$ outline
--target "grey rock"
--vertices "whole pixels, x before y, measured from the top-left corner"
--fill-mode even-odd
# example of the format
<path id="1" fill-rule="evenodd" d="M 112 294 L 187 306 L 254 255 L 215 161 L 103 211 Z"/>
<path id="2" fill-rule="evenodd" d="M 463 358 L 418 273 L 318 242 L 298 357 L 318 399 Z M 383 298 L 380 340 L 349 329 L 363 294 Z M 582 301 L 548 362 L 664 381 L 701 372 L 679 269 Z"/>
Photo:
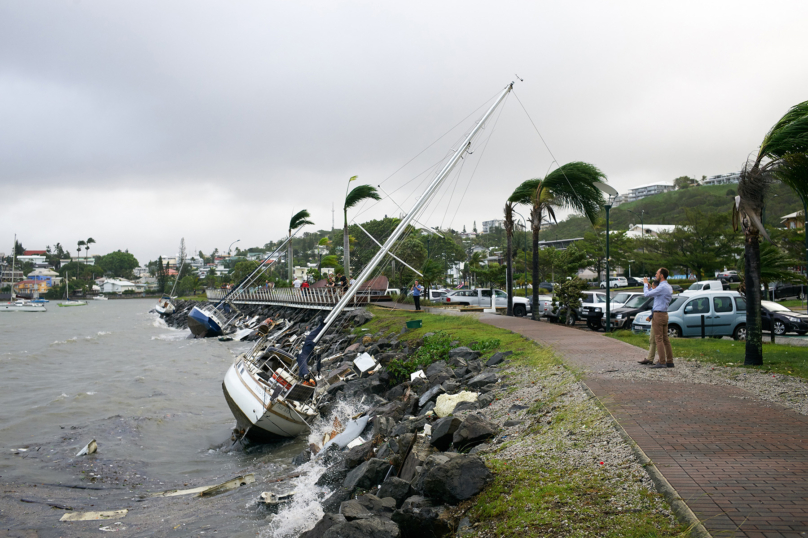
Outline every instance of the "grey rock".
<path id="1" fill-rule="evenodd" d="M 326 389 L 326 393 L 330 395 L 336 394 L 338 392 L 344 389 L 346 384 L 344 381 L 339 381 L 331 385 Z"/>
<path id="2" fill-rule="evenodd" d="M 468 455 L 472 455 L 477 454 L 481 452 L 483 452 L 489 449 L 491 445 L 488 443 L 482 443 L 472 448 L 468 453 Z"/>
<path id="3" fill-rule="evenodd" d="M 325 532 L 332 527 L 338 524 L 346 522 L 346 518 L 342 515 L 337 513 L 326 513 L 320 521 L 316 524 L 314 528 L 301 534 L 299 538 L 322 538 Z"/>
<path id="4" fill-rule="evenodd" d="M 453 378 L 453 373 L 445 372 L 445 371 L 437 374 L 429 378 L 429 383 L 430 387 L 442 385 L 445 382 Z"/>
<path id="5" fill-rule="evenodd" d="M 390 448 L 389 442 L 384 442 L 378 449 L 375 456 L 379 459 L 387 460 L 396 453 Z"/>
<path id="6" fill-rule="evenodd" d="M 460 426 L 455 432 L 453 438 L 453 444 L 459 450 L 466 450 L 474 446 L 494 437 L 497 431 L 496 425 L 486 420 L 480 414 L 471 414 L 463 420 Z"/>
<path id="7" fill-rule="evenodd" d="M 389 518 L 396 509 L 396 500 L 390 497 L 381 498 L 378 496 L 370 494 L 367 494 L 356 497 L 356 501 L 374 515 Z"/>
<path id="8" fill-rule="evenodd" d="M 486 407 L 496 400 L 496 397 L 492 392 L 481 394 L 478 398 L 477 403 L 479 408 L 481 409 Z"/>
<path id="9" fill-rule="evenodd" d="M 398 448 L 397 453 L 403 457 L 413 444 L 415 440 L 415 434 L 410 433 L 400 436 L 398 439 Z"/>
<path id="10" fill-rule="evenodd" d="M 498 388 L 504 388 L 495 383 L 491 383 L 486 385 L 485 385 L 476 389 L 479 392 L 485 394 L 485 393 L 489 393 L 494 391 Z"/>
<path id="11" fill-rule="evenodd" d="M 331 527 L 323 534 L 323 538 L 401 538 L 401 533 L 398 525 L 389 519 L 374 517 L 373 518 L 357 520 L 338 524 Z"/>
<path id="12" fill-rule="evenodd" d="M 484 372 L 477 375 L 468 381 L 468 385 L 473 388 L 478 388 L 498 381 L 498 378 L 496 374 L 492 372 Z"/>
<path id="13" fill-rule="evenodd" d="M 345 464 L 347 469 L 352 469 L 359 465 L 363 462 L 368 460 L 373 454 L 373 443 L 369 441 L 361 445 L 356 446 L 346 451 L 344 457 Z"/>
<path id="14" fill-rule="evenodd" d="M 292 459 L 292 464 L 295 466 L 299 466 L 311 460 L 311 450 L 308 448 L 306 448 Z"/>
<path id="15" fill-rule="evenodd" d="M 432 363 L 428 367 L 425 373 L 428 379 L 442 372 L 450 372 L 451 370 L 445 361 L 441 360 Z"/>
<path id="16" fill-rule="evenodd" d="M 402 353 L 394 352 L 385 352 L 375 356 L 375 357 L 378 362 L 384 366 L 387 366 L 391 361 L 404 359 L 405 355 Z"/>
<path id="17" fill-rule="evenodd" d="M 342 503 L 350 498 L 351 491 L 341 487 L 338 487 L 332 494 L 323 501 L 322 506 L 324 512 L 329 513 L 337 513 Z"/>
<path id="18" fill-rule="evenodd" d="M 427 508 L 416 510 L 398 510 L 392 515 L 392 520 L 397 523 L 400 529 L 402 538 L 419 538 L 430 537 L 441 538 L 451 536 L 452 528 L 447 518 L 440 517 L 442 509 L 427 507 Z"/>
<path id="19" fill-rule="evenodd" d="M 488 367 L 497 365 L 503 362 L 506 357 L 510 356 L 514 352 L 510 351 L 504 352 L 498 352 L 491 356 L 485 364 Z"/>
<path id="20" fill-rule="evenodd" d="M 523 405 L 518 404 L 514 404 L 509 408 L 508 413 L 515 413 L 522 410 L 528 409 L 528 407 Z"/>
<path id="21" fill-rule="evenodd" d="M 453 411 L 454 415 L 463 411 L 471 410 L 475 410 L 479 409 L 477 401 L 473 402 L 464 401 L 457 404 Z"/>
<path id="22" fill-rule="evenodd" d="M 493 476 L 479 457 L 474 455 L 458 455 L 445 463 L 429 469 L 424 480 L 424 494 L 434 499 L 450 504 L 456 504 L 477 494 L 492 480 Z"/>
<path id="23" fill-rule="evenodd" d="M 315 484 L 318 486 L 331 487 L 343 484 L 350 470 L 347 467 L 344 462 L 337 463 L 339 464 L 329 466 L 318 479 Z"/>
<path id="24" fill-rule="evenodd" d="M 430 444 L 439 450 L 444 451 L 450 447 L 452 443 L 454 434 L 461 424 L 461 420 L 456 417 L 444 417 L 435 422 L 432 426 L 432 432 L 430 442 Z"/>
<path id="25" fill-rule="evenodd" d="M 467 362 L 463 359 L 459 357 L 452 357 L 448 360 L 448 364 L 453 367 L 458 368 L 467 366 Z"/>
<path id="26" fill-rule="evenodd" d="M 403 398 L 409 386 L 405 383 L 400 383 L 402 384 L 397 385 L 388 391 L 384 398 L 390 401 L 399 400 Z"/>
<path id="27" fill-rule="evenodd" d="M 339 513 L 343 515 L 347 521 L 350 521 L 358 519 L 366 519 L 374 516 L 374 514 L 356 500 L 349 500 L 341 503 Z"/>
<path id="28" fill-rule="evenodd" d="M 382 484 L 377 497 L 384 498 L 393 498 L 395 501 L 395 507 L 400 508 L 405 500 L 409 497 L 412 491 L 410 483 L 395 476 L 389 476 Z"/>
<path id="29" fill-rule="evenodd" d="M 444 382 L 441 386 L 446 393 L 452 394 L 458 392 L 462 386 L 459 381 L 453 379 L 449 379 Z"/>
<path id="30" fill-rule="evenodd" d="M 387 462 L 377 458 L 373 458 L 363 463 L 348 473 L 343 483 L 343 487 L 351 491 L 358 487 L 367 490 L 383 481 L 391 465 Z"/>
<path id="31" fill-rule="evenodd" d="M 433 410 L 435 406 L 435 402 L 428 402 L 424 407 L 419 410 L 418 416 L 425 416 L 429 411 Z"/>
<path id="32" fill-rule="evenodd" d="M 411 481 L 414 477 L 416 473 L 416 467 L 420 466 L 436 449 L 430 445 L 426 436 L 418 435 L 410 452 L 401 468 L 399 475 L 404 481 Z"/>
<path id="33" fill-rule="evenodd" d="M 376 415 L 373 419 L 373 426 L 372 435 L 374 439 L 378 436 L 383 437 L 387 437 L 395 426 L 395 421 L 391 418 L 386 416 Z"/>
<path id="34" fill-rule="evenodd" d="M 420 495 L 413 495 L 405 499 L 401 508 L 405 510 L 409 510 L 425 508 L 434 506 L 433 501 Z"/>
<path id="35" fill-rule="evenodd" d="M 469 360 L 468 363 L 468 368 L 472 371 L 478 373 L 482 371 L 483 366 L 480 360 Z"/>
<path id="36" fill-rule="evenodd" d="M 522 423 L 524 421 L 520 420 L 508 420 L 502 425 L 507 428 L 508 428 L 516 426 Z"/>
<path id="37" fill-rule="evenodd" d="M 419 399 L 418 403 L 419 407 L 423 407 L 427 402 L 435 401 L 439 395 L 445 392 L 445 391 L 441 385 L 435 385 L 424 393 Z"/>
<path id="38" fill-rule="evenodd" d="M 449 358 L 460 358 L 466 361 L 477 359 L 481 356 L 481 353 L 477 351 L 474 351 L 467 347 L 458 347 L 449 351 Z"/>
<path id="39" fill-rule="evenodd" d="M 391 436 L 400 436 L 407 433 L 414 433 L 421 430 L 426 422 L 426 417 L 419 417 L 417 418 L 405 418 L 395 427 L 391 433 Z"/>

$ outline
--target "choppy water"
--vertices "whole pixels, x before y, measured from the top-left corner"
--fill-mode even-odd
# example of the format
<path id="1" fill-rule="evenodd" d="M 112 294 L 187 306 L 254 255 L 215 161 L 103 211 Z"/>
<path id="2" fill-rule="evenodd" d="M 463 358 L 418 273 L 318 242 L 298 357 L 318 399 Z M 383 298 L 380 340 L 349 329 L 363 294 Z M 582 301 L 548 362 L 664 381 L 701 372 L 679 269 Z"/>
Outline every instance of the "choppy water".
<path id="1" fill-rule="evenodd" d="M 92 302 L 85 307 L 60 308 L 51 302 L 46 313 L 5 313 L 0 316 L 0 480 L 5 485 L 42 483 L 89 484 L 112 488 L 120 502 L 132 498 L 132 491 L 150 491 L 213 484 L 247 472 L 256 473 L 256 483 L 210 505 L 194 519 L 197 531 L 188 526 L 188 534 L 211 528 L 230 535 L 293 536 L 321 515 L 317 501 L 327 492 L 312 485 L 321 472 L 316 463 L 305 466 L 308 475 L 268 488 L 271 479 L 295 471 L 290 460 L 309 443 L 303 438 L 271 445 L 233 446 L 230 435 L 235 422 L 222 395 L 221 382 L 235 355 L 248 348 L 248 344 L 189 338 L 190 332 L 169 329 L 150 311 L 153 305 L 150 300 L 112 300 Z M 298 490 L 295 504 L 274 517 L 264 512 L 253 503 L 261 491 Z M 150 527 L 146 517 L 140 527 L 134 509 L 126 524 L 145 536 L 160 529 Z M 91 439 L 98 440 L 98 454 L 78 459 L 75 454 Z M 142 504 L 143 513 L 153 508 L 157 501 Z M 347 407 L 341 414 L 348 415 L 355 410 Z"/>

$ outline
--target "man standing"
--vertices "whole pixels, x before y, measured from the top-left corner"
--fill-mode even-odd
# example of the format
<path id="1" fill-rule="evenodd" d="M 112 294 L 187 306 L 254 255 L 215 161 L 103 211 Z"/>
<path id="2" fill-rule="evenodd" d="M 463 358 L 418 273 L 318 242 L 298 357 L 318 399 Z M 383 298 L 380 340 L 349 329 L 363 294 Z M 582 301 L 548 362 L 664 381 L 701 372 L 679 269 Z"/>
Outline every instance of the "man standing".
<path id="1" fill-rule="evenodd" d="M 652 329 L 656 342 L 657 349 L 659 356 L 659 361 L 649 367 L 652 368 L 670 368 L 674 367 L 671 344 L 670 343 L 668 333 L 668 314 L 667 309 L 671 301 L 673 291 L 667 280 L 669 273 L 667 269 L 663 267 L 657 271 L 656 277 L 658 284 L 655 289 L 649 288 L 649 282 L 647 277 L 643 279 L 644 287 L 644 297 L 654 297 L 652 312 Z"/>
<path id="2" fill-rule="evenodd" d="M 415 311 L 421 311 L 420 304 L 420 296 L 424 289 L 423 286 L 420 286 L 418 281 L 416 280 L 412 289 L 412 293 L 415 305 Z"/>

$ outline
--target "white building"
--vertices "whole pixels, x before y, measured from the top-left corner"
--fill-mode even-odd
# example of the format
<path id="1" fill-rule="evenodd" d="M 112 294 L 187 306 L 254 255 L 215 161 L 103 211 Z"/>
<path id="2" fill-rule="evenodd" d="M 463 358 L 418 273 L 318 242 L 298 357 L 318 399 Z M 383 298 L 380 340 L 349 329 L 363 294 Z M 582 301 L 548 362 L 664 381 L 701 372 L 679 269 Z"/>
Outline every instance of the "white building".
<path id="1" fill-rule="evenodd" d="M 100 286 L 102 293 L 116 293 L 120 294 L 126 291 L 141 292 L 145 291 L 145 285 L 141 284 L 137 284 L 126 280 L 110 278 L 112 279 L 106 279 Z"/>
<path id="2" fill-rule="evenodd" d="M 482 222 L 482 233 L 485 234 L 490 233 L 496 228 L 504 228 L 504 220 L 491 220 Z"/>
<path id="3" fill-rule="evenodd" d="M 26 262 L 30 262 L 35 265 L 40 264 L 47 264 L 47 257 L 44 255 L 21 255 L 16 257 L 18 263 Z"/>
<path id="4" fill-rule="evenodd" d="M 651 224 L 643 225 L 638 224 L 634 225 L 630 225 L 629 229 L 626 234 L 626 237 L 637 239 L 638 238 L 655 238 L 661 233 L 668 233 L 672 232 L 676 229 L 676 225 L 659 225 Z"/>
<path id="5" fill-rule="evenodd" d="M 707 186 L 714 185 L 739 184 L 741 172 L 734 172 L 730 173 L 712 176 L 706 179 L 701 184 Z"/>

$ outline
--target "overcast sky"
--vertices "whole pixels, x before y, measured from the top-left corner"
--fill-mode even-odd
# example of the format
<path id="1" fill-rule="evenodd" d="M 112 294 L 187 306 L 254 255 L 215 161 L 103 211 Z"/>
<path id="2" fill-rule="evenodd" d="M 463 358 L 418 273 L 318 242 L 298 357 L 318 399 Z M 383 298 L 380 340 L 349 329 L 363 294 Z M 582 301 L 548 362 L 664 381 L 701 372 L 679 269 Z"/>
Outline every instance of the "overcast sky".
<path id="1" fill-rule="evenodd" d="M 225 250 L 236 238 L 244 248 L 284 236 L 291 214 L 307 207 L 318 229 L 330 229 L 334 203 L 338 228 L 347 178 L 357 174 L 361 183 L 378 184 L 443 135 L 450 133 L 381 186 L 394 197 L 363 211 L 358 220 L 399 214 L 396 203 L 408 209 L 420 179 L 406 183 L 445 157 L 485 110 L 477 110 L 514 79 L 516 93 L 560 164 L 581 159 L 602 168 L 618 192 L 645 183 L 737 171 L 771 126 L 789 107 L 808 98 L 808 2 L 506 2 L 252 1 L 0 0 L 0 251 L 10 252 L 14 232 L 29 250 L 60 242 L 74 250 L 78 239 L 95 238 L 92 254 L 128 248 L 142 263 L 176 251 L 181 236 L 193 251 Z M 427 211 L 424 224 L 460 228 L 501 216 L 504 200 L 522 180 L 545 175 L 553 160 L 516 98 L 511 95 L 478 140 L 473 153 Z"/>

